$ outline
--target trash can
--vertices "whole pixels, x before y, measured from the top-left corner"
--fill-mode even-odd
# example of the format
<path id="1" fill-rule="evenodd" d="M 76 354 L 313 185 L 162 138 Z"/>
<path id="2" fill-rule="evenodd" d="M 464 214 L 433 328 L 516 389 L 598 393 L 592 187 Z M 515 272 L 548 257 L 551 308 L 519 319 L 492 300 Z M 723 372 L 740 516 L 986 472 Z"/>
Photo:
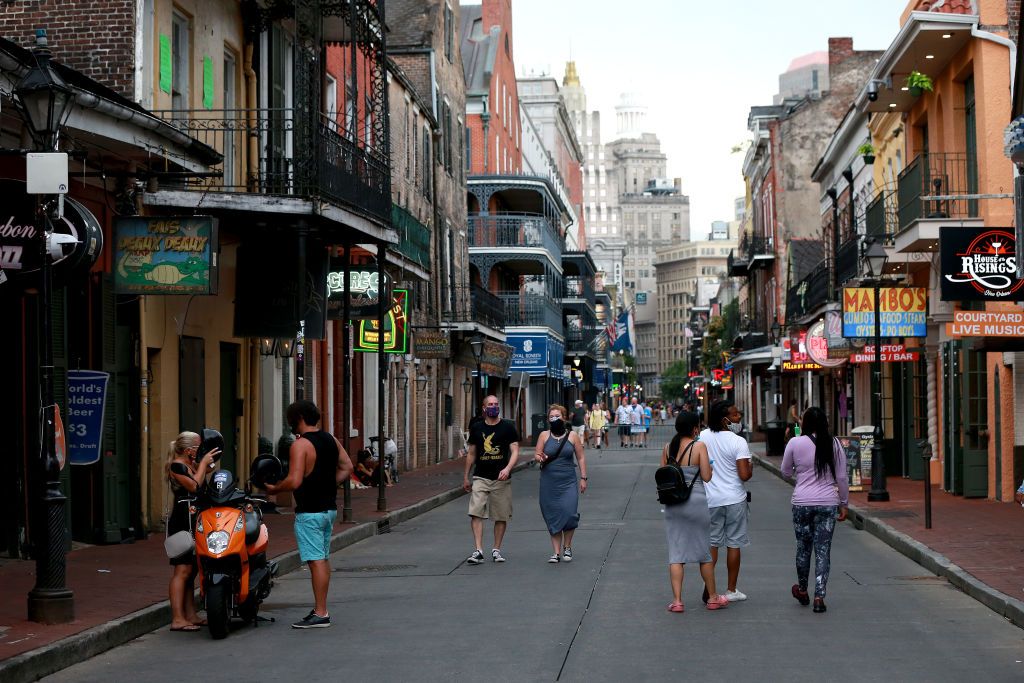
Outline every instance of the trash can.
<path id="1" fill-rule="evenodd" d="M 782 421 L 773 421 L 765 423 L 766 445 L 766 454 L 770 456 L 779 456 L 783 455 L 785 447 L 785 437 L 786 423 Z"/>
<path id="2" fill-rule="evenodd" d="M 531 435 L 532 443 L 536 444 L 540 434 L 548 428 L 548 426 L 545 414 L 541 413 L 531 414 Z"/>

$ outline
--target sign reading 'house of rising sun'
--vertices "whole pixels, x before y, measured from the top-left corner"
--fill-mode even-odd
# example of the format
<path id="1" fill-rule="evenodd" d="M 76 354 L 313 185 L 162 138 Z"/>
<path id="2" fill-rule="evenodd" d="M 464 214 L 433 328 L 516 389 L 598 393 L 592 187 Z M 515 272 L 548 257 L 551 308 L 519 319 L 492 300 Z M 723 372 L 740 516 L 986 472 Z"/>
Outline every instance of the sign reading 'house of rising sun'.
<path id="1" fill-rule="evenodd" d="M 942 271 L 941 286 L 941 299 L 947 301 L 1024 301 L 1024 280 L 1017 279 L 1017 263 L 1015 234 L 1012 228 L 967 228 L 943 225 L 940 229 L 940 246 Z"/>

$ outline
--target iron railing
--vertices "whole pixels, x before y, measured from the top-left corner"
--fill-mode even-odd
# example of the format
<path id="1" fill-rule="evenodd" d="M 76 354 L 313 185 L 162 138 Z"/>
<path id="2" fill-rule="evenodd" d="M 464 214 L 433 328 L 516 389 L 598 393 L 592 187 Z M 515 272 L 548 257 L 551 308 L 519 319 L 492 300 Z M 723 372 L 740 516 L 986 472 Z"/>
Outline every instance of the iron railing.
<path id="1" fill-rule="evenodd" d="M 811 312 L 832 299 L 834 291 L 831 263 L 826 259 L 820 262 L 811 272 L 795 285 L 789 287 L 787 294 L 787 306 L 786 317 L 791 322 Z"/>
<path id="2" fill-rule="evenodd" d="M 849 280 L 856 277 L 859 272 L 859 248 L 860 238 L 855 236 L 841 244 L 836 255 L 836 283 L 840 288 Z"/>
<path id="3" fill-rule="evenodd" d="M 593 278 L 589 277 L 573 276 L 568 276 L 563 279 L 563 299 L 582 299 L 592 303 L 595 297 L 594 295 Z"/>
<path id="4" fill-rule="evenodd" d="M 314 125 L 303 121 L 295 109 L 262 108 L 257 109 L 189 110 L 164 110 L 152 112 L 191 137 L 212 147 L 224 156 L 221 177 L 197 177 L 173 182 L 164 180 L 164 186 L 201 192 L 233 192 L 320 198 L 341 204 L 386 222 L 391 218 L 390 163 L 386 154 L 353 135 L 346 134 L 337 121 L 321 114 L 312 134 L 315 143 L 312 149 L 298 149 L 298 142 L 308 137 L 301 128 Z"/>
<path id="5" fill-rule="evenodd" d="M 967 197 L 977 193 L 977 170 L 975 156 L 962 153 L 926 153 L 916 156 L 899 175 L 897 180 L 898 224 L 900 230 L 904 230 L 916 220 L 934 218 L 963 218 L 976 217 L 978 213 L 978 199 Z"/>
<path id="6" fill-rule="evenodd" d="M 774 247 L 773 240 L 764 236 L 755 236 L 749 235 L 745 235 L 740 245 L 740 252 L 748 263 L 754 267 L 756 261 L 765 259 L 758 259 L 755 257 L 770 257 L 774 258 Z"/>
<path id="7" fill-rule="evenodd" d="M 524 290 L 520 291 L 512 291 L 496 292 L 497 297 L 504 303 L 506 327 L 540 326 L 549 328 L 560 333 L 562 329 L 562 318 L 560 308 L 553 298 L 541 292 Z"/>
<path id="8" fill-rule="evenodd" d="M 392 226 L 398 234 L 399 240 L 397 251 L 410 260 L 426 269 L 430 269 L 430 257 L 431 235 L 430 230 L 406 210 L 396 204 L 392 206 Z"/>
<path id="9" fill-rule="evenodd" d="M 503 329 L 505 324 L 505 307 L 502 300 L 476 284 L 447 287 L 442 294 L 442 319 L 448 323 L 478 322 L 495 329 Z"/>
<path id="10" fill-rule="evenodd" d="M 469 216 L 469 247 L 521 247 L 543 248 L 560 261 L 563 249 L 562 244 L 557 232 L 547 217 L 540 214 L 497 214 Z"/>
<path id="11" fill-rule="evenodd" d="M 877 195 L 867 206 L 865 217 L 866 234 L 870 238 L 879 239 L 885 244 L 892 244 L 899 223 L 897 199 L 897 192 L 891 189 L 880 191 Z"/>
<path id="12" fill-rule="evenodd" d="M 583 328 L 582 330 L 572 331 L 567 331 L 566 336 L 566 352 L 579 355 L 596 355 L 598 346 L 595 342 L 599 331 L 593 329 Z"/>

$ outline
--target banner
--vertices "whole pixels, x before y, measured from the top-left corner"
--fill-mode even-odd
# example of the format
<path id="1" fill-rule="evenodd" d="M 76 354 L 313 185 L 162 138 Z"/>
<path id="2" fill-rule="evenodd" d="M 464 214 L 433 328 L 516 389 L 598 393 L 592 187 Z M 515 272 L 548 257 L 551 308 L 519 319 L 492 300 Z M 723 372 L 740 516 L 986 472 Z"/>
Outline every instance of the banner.
<path id="1" fill-rule="evenodd" d="M 512 349 L 511 369 L 514 371 L 525 372 L 533 376 L 547 376 L 550 361 L 548 345 L 548 339 L 546 334 L 507 334 L 507 340 Z"/>
<path id="2" fill-rule="evenodd" d="M 175 294 L 208 295 L 217 293 L 218 222 L 213 216 L 185 216 L 151 217 L 130 216 L 117 218 L 114 225 L 114 281 L 117 294 Z"/>
<path id="3" fill-rule="evenodd" d="M 485 339 L 480 363 L 481 369 L 485 374 L 495 377 L 507 377 L 513 362 L 514 347 L 503 343 Z"/>
<path id="4" fill-rule="evenodd" d="M 451 358 L 451 347 L 449 338 L 446 332 L 417 330 L 414 335 L 414 354 L 416 358 L 424 359 L 443 358 Z"/>
<path id="5" fill-rule="evenodd" d="M 1024 301 L 1024 280 L 1017 278 L 1017 259 L 1015 251 L 1016 240 L 1012 228 L 970 228 L 951 226 L 941 226 L 940 231 L 941 272 L 941 300 L 946 301 Z"/>
<path id="6" fill-rule="evenodd" d="M 885 363 L 902 362 L 910 362 L 919 361 L 919 350 L 908 350 L 904 344 L 883 344 L 881 347 L 881 362 Z M 874 345 L 869 344 L 864 347 L 862 351 L 854 353 L 850 355 L 850 363 L 855 364 L 874 362 L 875 358 L 875 352 Z"/>
<path id="7" fill-rule="evenodd" d="M 89 465 L 100 461 L 101 453 L 107 386 L 109 379 L 109 373 L 89 370 L 67 370 L 67 423 L 65 427 L 65 436 L 68 453 L 68 459 L 72 465 Z"/>
<path id="8" fill-rule="evenodd" d="M 393 292 L 392 305 L 385 313 L 384 319 L 383 342 L 383 349 L 384 353 L 406 354 L 407 350 L 408 330 L 409 292 L 405 289 L 395 289 Z M 377 353 L 379 348 L 378 319 L 360 321 L 358 327 L 353 350 L 357 352 Z"/>
<path id="9" fill-rule="evenodd" d="M 918 287 L 908 288 L 880 288 L 881 315 L 880 319 L 881 337 L 927 337 L 927 289 Z M 870 338 L 875 335 L 875 311 L 874 288 L 843 288 L 843 337 Z"/>
<path id="10" fill-rule="evenodd" d="M 966 311 L 956 310 L 954 314 L 954 321 L 946 324 L 946 334 L 953 338 L 970 337 L 1024 337 L 1024 311 Z"/>

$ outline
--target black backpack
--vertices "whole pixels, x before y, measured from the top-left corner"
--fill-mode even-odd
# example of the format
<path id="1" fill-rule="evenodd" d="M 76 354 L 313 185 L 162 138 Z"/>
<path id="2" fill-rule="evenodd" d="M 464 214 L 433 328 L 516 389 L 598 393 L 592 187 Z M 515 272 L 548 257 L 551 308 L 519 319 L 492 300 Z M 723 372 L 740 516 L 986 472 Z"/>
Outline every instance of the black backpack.
<path id="1" fill-rule="evenodd" d="M 692 447 L 695 442 L 691 442 L 678 459 L 669 459 L 666 465 L 659 467 L 655 473 L 655 477 L 658 499 L 661 504 L 669 506 L 683 503 L 687 501 L 697 478 L 700 474 L 699 468 L 687 486 L 683 472 L 679 463 Z"/>

